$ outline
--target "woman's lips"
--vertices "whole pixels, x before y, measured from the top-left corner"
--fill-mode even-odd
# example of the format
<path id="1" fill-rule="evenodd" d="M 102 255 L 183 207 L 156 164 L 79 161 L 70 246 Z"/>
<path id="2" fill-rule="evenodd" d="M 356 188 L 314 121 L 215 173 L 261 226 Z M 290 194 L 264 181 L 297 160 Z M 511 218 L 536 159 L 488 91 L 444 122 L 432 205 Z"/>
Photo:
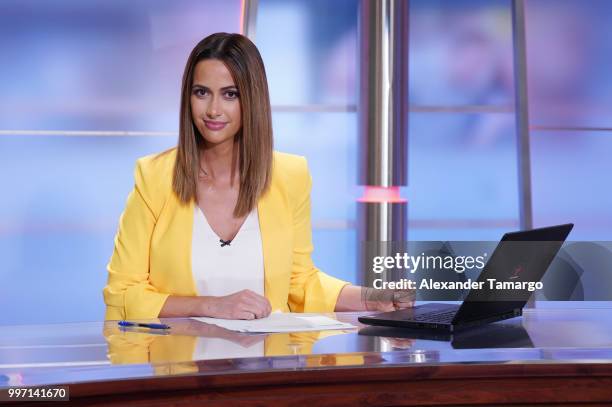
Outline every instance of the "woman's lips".
<path id="1" fill-rule="evenodd" d="M 222 129 L 228 124 L 224 122 L 209 121 L 205 120 L 204 122 L 206 127 L 210 130 L 217 131 Z"/>

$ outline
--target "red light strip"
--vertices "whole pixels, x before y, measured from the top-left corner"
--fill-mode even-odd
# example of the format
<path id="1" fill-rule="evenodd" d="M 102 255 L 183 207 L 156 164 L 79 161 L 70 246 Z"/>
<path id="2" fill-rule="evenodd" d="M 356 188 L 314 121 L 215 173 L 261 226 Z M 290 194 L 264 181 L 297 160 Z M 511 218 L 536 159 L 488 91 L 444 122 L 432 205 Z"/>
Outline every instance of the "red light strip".
<path id="1" fill-rule="evenodd" d="M 365 186 L 364 193 L 362 197 L 357 200 L 358 202 L 371 203 L 405 203 L 408 201 L 400 196 L 400 187 L 395 186 L 391 187 L 371 186 Z"/>

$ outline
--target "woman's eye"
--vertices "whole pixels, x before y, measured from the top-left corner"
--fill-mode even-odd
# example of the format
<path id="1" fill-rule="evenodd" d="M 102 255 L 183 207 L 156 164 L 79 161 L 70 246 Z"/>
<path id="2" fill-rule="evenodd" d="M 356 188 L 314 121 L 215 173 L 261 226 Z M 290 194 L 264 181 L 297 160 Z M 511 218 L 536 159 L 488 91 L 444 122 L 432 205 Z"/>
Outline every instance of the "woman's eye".
<path id="1" fill-rule="evenodd" d="M 201 97 L 205 96 L 207 92 L 203 89 L 199 88 L 194 90 L 194 94 L 199 97 Z"/>
<path id="2" fill-rule="evenodd" d="M 228 99 L 234 99 L 238 97 L 238 92 L 234 91 L 227 91 L 225 94 Z"/>

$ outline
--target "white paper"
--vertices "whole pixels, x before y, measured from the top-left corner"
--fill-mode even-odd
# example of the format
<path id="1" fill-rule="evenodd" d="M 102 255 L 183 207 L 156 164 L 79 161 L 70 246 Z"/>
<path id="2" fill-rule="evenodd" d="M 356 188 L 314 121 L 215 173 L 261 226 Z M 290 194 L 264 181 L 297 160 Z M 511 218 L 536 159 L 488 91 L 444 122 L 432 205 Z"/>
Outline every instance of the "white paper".
<path id="1" fill-rule="evenodd" d="M 239 332 L 262 333 L 295 332 L 346 329 L 352 329 L 357 327 L 347 323 L 343 323 L 328 317 L 320 315 L 307 315 L 292 313 L 272 313 L 266 318 L 251 320 L 233 320 L 203 317 L 194 317 L 193 319 L 209 324 L 216 325 L 226 329 Z"/>

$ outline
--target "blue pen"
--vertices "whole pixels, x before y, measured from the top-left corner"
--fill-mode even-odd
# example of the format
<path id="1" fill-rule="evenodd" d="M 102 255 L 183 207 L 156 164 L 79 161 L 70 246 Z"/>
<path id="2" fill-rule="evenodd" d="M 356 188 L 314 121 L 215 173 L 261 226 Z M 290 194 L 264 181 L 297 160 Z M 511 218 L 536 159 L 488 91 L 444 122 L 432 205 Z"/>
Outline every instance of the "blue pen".
<path id="1" fill-rule="evenodd" d="M 119 320 L 118 325 L 122 327 L 141 327 L 153 329 L 168 329 L 172 328 L 169 325 L 156 323 L 141 323 L 125 321 L 120 321 Z"/>

